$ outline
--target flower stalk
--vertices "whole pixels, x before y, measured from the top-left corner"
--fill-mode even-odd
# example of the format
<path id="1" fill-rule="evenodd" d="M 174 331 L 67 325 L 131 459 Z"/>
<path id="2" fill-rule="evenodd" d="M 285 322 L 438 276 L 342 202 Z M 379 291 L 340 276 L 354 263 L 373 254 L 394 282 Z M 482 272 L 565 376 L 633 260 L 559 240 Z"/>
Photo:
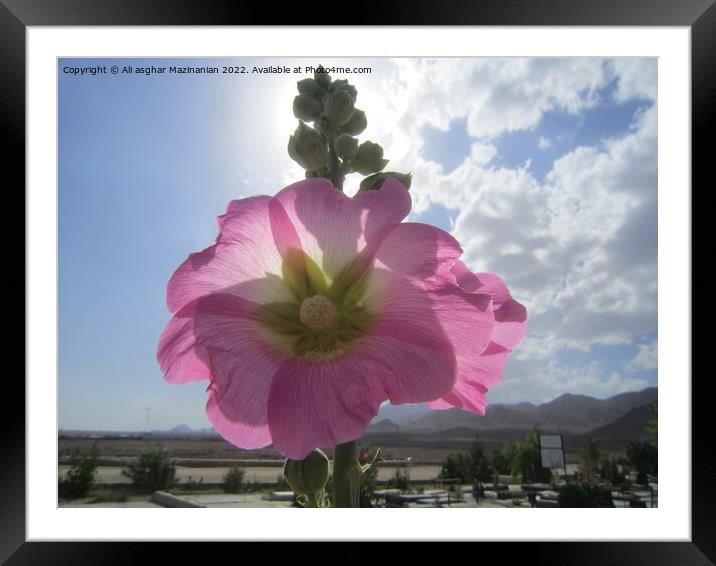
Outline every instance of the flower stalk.
<path id="1" fill-rule="evenodd" d="M 338 508 L 353 508 L 360 507 L 360 485 L 362 474 L 362 468 L 358 460 L 357 447 L 357 441 L 352 441 L 347 443 L 337 445 L 334 449 L 333 462 L 333 478 L 334 482 L 333 503 L 333 507 Z"/>

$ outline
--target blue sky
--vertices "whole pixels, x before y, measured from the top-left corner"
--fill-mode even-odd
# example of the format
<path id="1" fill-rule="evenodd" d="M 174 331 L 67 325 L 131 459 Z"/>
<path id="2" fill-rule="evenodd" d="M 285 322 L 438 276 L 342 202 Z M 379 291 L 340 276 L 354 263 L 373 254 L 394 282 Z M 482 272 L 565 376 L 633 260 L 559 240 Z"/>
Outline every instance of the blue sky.
<path id="1" fill-rule="evenodd" d="M 366 110 L 370 126 L 361 137 L 383 144 L 392 169 L 413 171 L 413 219 L 451 231 L 464 246 L 466 261 L 475 271 L 496 271 L 530 311 L 529 335 L 511 357 L 503 381 L 488 394 L 490 402 L 547 401 L 567 391 L 603 397 L 656 384 L 656 62 L 648 59 L 452 60 L 321 60 L 320 63 L 371 66 L 373 73 L 348 77 L 359 88 L 358 106 Z M 175 386 L 165 383 L 154 358 L 158 337 L 169 318 L 164 299 L 167 280 L 185 257 L 211 243 L 216 235 L 215 217 L 223 213 L 229 200 L 255 194 L 272 194 L 301 175 L 284 150 L 295 123 L 290 107 L 296 81 L 308 75 L 69 75 L 62 68 L 98 65 L 166 66 L 173 64 L 303 65 L 320 61 L 276 60 L 96 60 L 59 60 L 59 408 L 61 429 L 143 429 L 147 407 L 151 407 L 150 428 L 167 428 L 184 422 L 193 427 L 210 426 L 204 414 L 204 383 Z"/>

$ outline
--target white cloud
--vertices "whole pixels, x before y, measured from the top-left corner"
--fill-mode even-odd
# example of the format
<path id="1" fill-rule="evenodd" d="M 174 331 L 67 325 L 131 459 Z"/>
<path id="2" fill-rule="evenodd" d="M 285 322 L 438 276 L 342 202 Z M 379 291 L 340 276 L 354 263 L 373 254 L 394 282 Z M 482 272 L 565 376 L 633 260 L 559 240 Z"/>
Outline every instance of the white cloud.
<path id="1" fill-rule="evenodd" d="M 497 272 L 529 310 L 529 333 L 510 360 L 505 381 L 516 386 L 495 391 L 499 400 L 520 400 L 536 394 L 545 400 L 567 391 L 603 396 L 648 386 L 645 378 L 605 373 L 595 366 L 561 366 L 556 364 L 556 352 L 567 347 L 587 351 L 594 345 L 630 344 L 638 336 L 656 331 L 657 309 L 656 226 L 657 104 L 636 116 L 630 129 L 595 146 L 576 147 L 556 161 L 542 182 L 531 176 L 528 164 L 516 168 L 500 167 L 494 139 L 506 132 L 537 129 L 545 112 L 556 110 L 577 114 L 595 105 L 632 99 L 656 100 L 656 68 L 653 61 L 634 59 L 569 59 L 394 60 L 394 73 L 372 78 L 374 88 L 359 89 L 359 106 L 367 112 L 368 128 L 361 138 L 380 142 L 391 161 L 389 169 L 413 173 L 413 213 L 424 213 L 435 203 L 452 210 L 452 232 L 464 246 L 464 259 L 473 270 Z M 465 120 L 473 143 L 462 163 L 450 172 L 424 157 L 422 129 L 427 125 L 446 131 L 457 120 Z M 359 180 L 348 178 L 346 192 L 350 194 Z M 549 148 L 550 140 L 542 136 L 538 148 Z M 295 167 L 284 179 L 296 179 Z M 611 92 L 611 100 L 604 101 L 604 92 Z M 603 90 L 614 83 L 613 91 Z"/>
<path id="2" fill-rule="evenodd" d="M 622 102 L 634 98 L 638 98 L 655 101 L 657 97 L 657 58 L 644 58 L 624 57 L 611 60 L 607 63 L 608 72 L 616 77 L 617 83 L 614 97 L 617 102 Z"/>
<path id="3" fill-rule="evenodd" d="M 547 149 L 551 147 L 552 145 L 551 141 L 547 138 L 543 136 L 542 135 L 539 139 L 538 144 L 538 148 L 541 149 Z"/>
<path id="4" fill-rule="evenodd" d="M 637 353 L 633 360 L 628 365 L 628 369 L 632 371 L 656 369 L 658 365 L 658 340 L 654 340 L 645 344 L 639 344 Z"/>
<path id="5" fill-rule="evenodd" d="M 375 104 L 366 110 L 374 125 L 369 137 L 382 142 L 395 169 L 412 171 L 414 210 L 418 215 L 437 203 L 455 211 L 453 233 L 464 247 L 464 258 L 473 270 L 495 272 L 507 282 L 514 296 L 526 304 L 529 314 L 528 334 L 508 365 L 508 378 L 518 375 L 520 367 L 529 368 L 517 380 L 516 396 L 534 388 L 549 398 L 566 390 L 600 395 L 647 386 L 646 379 L 553 366 L 556 352 L 566 347 L 587 351 L 594 345 L 630 344 L 635 337 L 656 331 L 657 309 L 656 227 L 657 120 L 656 105 L 636 115 L 629 130 L 596 146 L 577 147 L 556 161 L 543 182 L 532 177 L 527 166 L 509 168 L 496 165 L 496 149 L 491 140 L 507 131 L 536 129 L 545 111 L 560 109 L 574 114 L 604 101 L 601 91 L 614 81 L 613 99 L 619 103 L 629 98 L 656 99 L 656 69 L 649 61 L 631 60 L 462 60 L 396 60 L 396 74 L 385 81 L 382 92 L 392 92 L 389 99 L 376 95 Z M 467 128 L 475 143 L 461 165 L 450 172 L 423 157 L 421 128 L 426 124 L 446 131 L 456 119 L 467 119 Z M 544 382 L 549 371 L 557 372 L 548 386 Z"/>
<path id="6" fill-rule="evenodd" d="M 537 404 L 549 401 L 566 392 L 591 396 L 598 398 L 607 398 L 628 391 L 640 390 L 649 386 L 649 381 L 645 378 L 614 372 L 606 372 L 601 361 L 595 360 L 568 364 L 559 362 L 554 357 L 546 359 L 518 359 L 510 360 L 507 371 L 501 382 L 493 387 L 488 394 L 489 403 L 512 403 L 526 400 Z"/>

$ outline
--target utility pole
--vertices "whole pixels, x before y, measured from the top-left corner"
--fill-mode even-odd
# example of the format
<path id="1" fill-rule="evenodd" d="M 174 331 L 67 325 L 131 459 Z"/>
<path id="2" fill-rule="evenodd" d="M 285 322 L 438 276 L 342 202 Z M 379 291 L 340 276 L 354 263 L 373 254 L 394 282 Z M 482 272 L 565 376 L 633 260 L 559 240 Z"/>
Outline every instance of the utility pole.
<path id="1" fill-rule="evenodd" d="M 145 426 L 144 424 L 143 436 L 145 436 L 148 430 L 148 426 L 150 417 L 150 414 L 151 408 L 147 408 L 146 411 Z"/>

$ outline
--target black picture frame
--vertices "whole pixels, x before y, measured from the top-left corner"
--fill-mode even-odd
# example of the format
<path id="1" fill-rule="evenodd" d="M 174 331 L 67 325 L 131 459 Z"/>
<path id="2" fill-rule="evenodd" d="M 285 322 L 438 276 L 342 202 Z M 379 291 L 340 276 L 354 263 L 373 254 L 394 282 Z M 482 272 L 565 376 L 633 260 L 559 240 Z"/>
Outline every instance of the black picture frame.
<path id="1" fill-rule="evenodd" d="M 414 25 L 645 26 L 683 26 L 691 29 L 692 85 L 692 185 L 714 186 L 706 182 L 707 167 L 712 160 L 706 136 L 714 122 L 714 104 L 716 93 L 716 0 L 446 0 L 442 2 L 372 1 L 355 10 L 350 21 L 338 16 L 340 10 L 322 2 L 283 4 L 278 10 L 268 3 L 244 3 L 216 0 L 0 0 L 0 50 L 2 79 L 0 109 L 6 146 L 3 169 L 13 174 L 17 186 L 6 181 L 5 200 L 25 183 L 25 42 L 27 26 L 154 25 Z M 482 543 L 478 555 L 482 561 L 489 555 L 514 557 L 521 555 L 534 564 L 714 564 L 716 560 L 716 469 L 706 416 L 709 412 L 708 379 L 692 380 L 691 375 L 678 378 L 691 380 L 692 401 L 692 533 L 691 542 L 592 542 Z M 0 471 L 0 561 L 10 564 L 129 564 L 150 562 L 150 551 L 159 548 L 167 562 L 174 552 L 186 561 L 196 552 L 185 544 L 140 543 L 25 542 L 25 389 L 22 380 L 7 374 L 3 390 L 7 401 L 0 417 L 3 461 Z M 691 299 L 678 298 L 691 313 Z"/>

